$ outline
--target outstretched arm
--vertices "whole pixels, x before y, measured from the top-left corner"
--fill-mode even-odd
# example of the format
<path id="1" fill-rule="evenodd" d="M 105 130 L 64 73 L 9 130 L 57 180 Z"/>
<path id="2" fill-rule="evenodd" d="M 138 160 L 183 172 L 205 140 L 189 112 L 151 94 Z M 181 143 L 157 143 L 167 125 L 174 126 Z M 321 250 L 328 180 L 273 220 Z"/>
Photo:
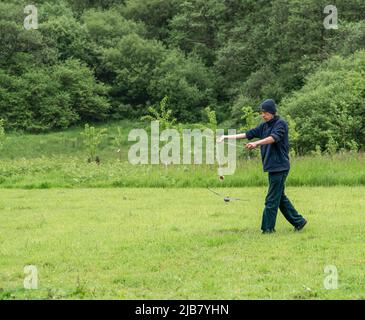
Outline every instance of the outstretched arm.
<path id="1" fill-rule="evenodd" d="M 220 136 L 217 140 L 218 143 L 222 143 L 225 139 L 231 140 L 246 139 L 246 133 L 242 133 L 244 134 L 230 135 L 226 135 Z"/>
<path id="2" fill-rule="evenodd" d="M 218 143 L 222 143 L 225 139 L 233 140 L 242 139 L 246 139 L 250 140 L 254 138 L 260 138 L 262 133 L 262 123 L 255 128 L 249 130 L 244 133 L 235 135 L 224 135 L 218 138 L 217 141 Z"/>

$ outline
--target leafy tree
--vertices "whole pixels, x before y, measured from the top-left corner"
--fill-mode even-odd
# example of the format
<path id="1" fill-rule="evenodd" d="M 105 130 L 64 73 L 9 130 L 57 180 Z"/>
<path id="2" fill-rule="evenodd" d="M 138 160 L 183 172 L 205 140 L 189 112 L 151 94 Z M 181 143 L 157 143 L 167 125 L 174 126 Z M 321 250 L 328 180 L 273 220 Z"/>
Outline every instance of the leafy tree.
<path id="1" fill-rule="evenodd" d="M 240 125 L 243 106 L 256 106 L 263 98 L 271 97 L 283 104 L 296 125 L 296 130 L 300 135 L 295 147 L 299 154 L 313 151 L 316 146 L 324 152 L 337 143 L 337 151 L 362 149 L 365 142 L 362 121 L 363 113 L 363 69 L 361 60 L 365 42 L 364 1 L 335 0 L 339 15 L 339 30 L 326 30 L 323 26 L 323 7 L 329 3 L 313 0 L 149 0 L 38 0 L 39 29 L 27 31 L 23 28 L 25 0 L 9 0 L 0 2 L 0 95 L 0 118 L 4 118 L 6 128 L 40 131 L 65 128 L 78 123 L 125 118 L 140 118 L 152 106 L 156 106 L 164 96 L 168 96 L 172 112 L 171 116 L 182 122 L 204 122 L 205 108 L 210 105 L 218 120 L 236 127 Z M 306 106 L 306 112 L 300 111 L 301 105 Z"/>
<path id="2" fill-rule="evenodd" d="M 143 115 L 145 105 L 151 105 L 151 96 L 147 90 L 153 77 L 154 71 L 163 59 L 165 50 L 159 42 L 150 40 L 145 40 L 135 34 L 131 34 L 124 37 L 112 48 L 107 48 L 103 50 L 102 57 L 102 67 L 105 75 L 108 75 L 108 82 L 112 86 L 110 94 L 114 101 L 114 110 L 118 110 L 118 104 L 129 105 L 134 106 L 126 110 L 121 115 L 132 117 Z"/>
<path id="3" fill-rule="evenodd" d="M 10 71 L 15 74 L 18 74 L 30 66 L 38 65 L 55 61 L 54 55 L 55 51 L 53 48 L 48 48 L 43 40 L 42 34 L 36 30 L 27 30 L 23 27 L 24 15 L 22 10 L 22 6 L 10 3 L 6 3 L 0 2 L 0 13 L 1 17 L 0 24 L 0 41 L 1 45 L 0 50 L 0 68 Z"/>
<path id="4" fill-rule="evenodd" d="M 82 121 L 98 121 L 105 120 L 110 110 L 110 105 L 108 99 L 107 100 L 108 87 L 96 80 L 91 70 L 84 64 L 77 60 L 69 59 L 64 64 L 53 67 L 53 79 L 61 84 L 61 91 L 67 93 L 71 100 L 71 107 L 78 115 Z"/>
<path id="5" fill-rule="evenodd" d="M 343 56 L 348 56 L 359 50 L 364 48 L 365 40 L 365 21 L 361 21 L 359 22 L 345 22 L 341 23 L 341 26 L 332 37 L 326 38 L 326 44 L 330 49 L 330 51 Z"/>
<path id="6" fill-rule="evenodd" d="M 119 40 L 120 41 L 125 35 L 136 34 L 142 37 L 144 37 L 146 33 L 145 27 L 143 24 L 128 20 L 124 17 L 121 14 L 117 9 L 111 9 L 104 11 L 93 9 L 85 11 L 81 18 L 83 25 L 87 31 L 90 38 L 99 50 L 103 48 L 113 48 Z"/>
<path id="7" fill-rule="evenodd" d="M 52 79 L 48 71 L 41 68 L 36 68 L 31 71 L 24 73 L 22 78 L 10 75 L 0 70 L 0 91 L 2 99 L 0 101 L 0 114 L 6 121 L 7 128 L 14 129 L 22 129 L 37 132 L 54 128 L 65 128 L 78 120 L 77 114 L 71 109 L 69 96 L 60 90 L 60 85 Z"/>
<path id="8" fill-rule="evenodd" d="M 67 1 L 75 13 L 80 14 L 86 10 L 91 8 L 108 9 L 116 5 L 124 4 L 125 0 L 67 0 Z"/>
<path id="9" fill-rule="evenodd" d="M 122 115 L 133 117 L 143 114 L 146 106 L 152 105 L 160 101 L 162 97 L 168 95 L 175 115 L 179 120 L 192 121 L 202 118 L 200 111 L 204 107 L 215 102 L 212 98 L 214 90 L 213 74 L 195 57 L 185 57 L 179 50 L 168 50 L 158 41 L 146 40 L 135 34 L 131 34 L 123 37 L 114 48 L 103 49 L 103 73 L 108 76 L 108 81 L 112 86 L 111 94 L 114 101 L 114 110 Z M 123 112 L 117 105 L 134 106 Z"/>
<path id="10" fill-rule="evenodd" d="M 218 42 L 217 35 L 219 28 L 221 17 L 224 15 L 225 9 L 224 3 L 219 0 L 197 0 L 193 1 L 183 1 L 180 6 L 179 11 L 171 20 L 170 25 L 171 29 L 169 43 L 180 48 L 184 51 L 189 53 L 192 52 L 197 53 L 208 65 L 212 65 L 215 59 L 215 50 L 218 46 Z"/>
<path id="11" fill-rule="evenodd" d="M 215 105 L 216 101 L 214 95 L 214 87 L 215 85 L 213 73 L 196 57 L 186 57 L 178 50 L 173 50 L 166 52 L 165 57 L 154 70 L 153 76 L 148 88 L 151 98 L 155 101 L 159 101 L 164 96 L 168 96 L 173 109 L 174 114 L 180 121 L 191 122 L 201 121 L 203 108 L 209 105 Z"/>
<path id="12" fill-rule="evenodd" d="M 162 130 L 168 129 L 175 128 L 176 122 L 176 118 L 172 118 L 172 110 L 167 108 L 168 97 L 167 96 L 163 98 L 159 104 L 159 109 L 151 105 L 148 109 L 149 115 L 146 115 L 141 118 L 142 121 L 158 121 L 161 129 Z"/>
<path id="13" fill-rule="evenodd" d="M 143 0 L 127 0 L 125 7 L 121 10 L 124 16 L 137 22 L 142 21 L 146 27 L 148 38 L 152 39 L 152 38 L 166 42 L 171 32 L 170 22 L 179 11 L 180 0 L 151 0 L 147 1 Z"/>
<path id="14" fill-rule="evenodd" d="M 232 105 L 227 111 L 227 113 L 232 114 L 230 118 L 227 122 L 230 127 L 238 127 L 242 126 L 242 120 L 246 120 L 242 118 L 242 111 L 243 107 L 248 107 L 252 109 L 252 111 L 254 110 L 254 106 L 258 106 L 259 104 L 260 101 L 251 98 L 241 94 L 235 100 Z"/>
<path id="15" fill-rule="evenodd" d="M 0 101 L 0 114 L 6 121 L 6 126 L 12 129 L 16 128 L 31 131 L 37 132 L 59 128 L 66 128 L 82 120 L 86 121 L 90 120 L 95 121 L 105 119 L 109 109 L 109 103 L 105 96 L 106 92 L 106 87 L 96 81 L 91 71 L 77 60 L 68 60 L 62 65 L 56 65 L 48 68 L 42 67 L 37 67 L 31 68 L 25 72 L 19 77 L 6 73 L 0 69 L 0 94 L 2 98 Z"/>
<path id="16" fill-rule="evenodd" d="M 39 30 L 43 36 L 44 41 L 48 47 L 50 47 L 56 50 L 58 60 L 64 61 L 71 58 L 77 58 L 81 60 L 86 59 L 87 61 L 89 45 L 90 41 L 85 27 L 73 17 L 70 17 L 66 15 L 61 15 L 61 16 L 50 19 L 40 25 Z"/>
<path id="17" fill-rule="evenodd" d="M 312 150 L 318 144 L 322 150 L 329 150 L 330 153 L 339 148 L 349 149 L 352 141 L 359 145 L 364 145 L 365 141 L 365 124 L 363 120 L 365 116 L 365 80 L 364 76 L 365 68 L 365 51 L 362 50 L 346 58 L 335 56 L 323 64 L 319 70 L 307 78 L 307 83 L 303 88 L 284 100 L 282 104 L 285 114 L 289 114 L 293 118 L 297 125 L 297 130 L 299 134 L 298 141 L 299 149 L 300 153 L 305 153 Z"/>

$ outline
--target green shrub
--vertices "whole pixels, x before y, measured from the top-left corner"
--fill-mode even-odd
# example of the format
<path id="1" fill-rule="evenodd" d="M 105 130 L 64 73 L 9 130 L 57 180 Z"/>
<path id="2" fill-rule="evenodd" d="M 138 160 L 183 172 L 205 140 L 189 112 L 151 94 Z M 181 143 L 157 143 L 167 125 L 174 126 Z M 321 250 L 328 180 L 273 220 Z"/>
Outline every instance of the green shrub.
<path id="1" fill-rule="evenodd" d="M 0 69 L 0 114 L 5 119 L 7 128 L 14 129 L 22 129 L 28 131 L 39 132 L 53 129 L 66 128 L 81 121 L 96 121 L 105 119 L 108 113 L 110 107 L 106 96 L 107 88 L 96 81 L 91 71 L 83 64 L 76 60 L 68 60 L 63 64 L 58 64 L 49 68 L 41 67 L 30 68 L 19 77 L 7 73 Z"/>
<path id="2" fill-rule="evenodd" d="M 316 72 L 307 78 L 306 85 L 300 90 L 296 92 L 282 102 L 282 108 L 285 114 L 289 114 L 296 123 L 296 129 L 299 134 L 298 139 L 299 151 L 302 153 L 313 151 L 318 144 L 321 149 L 331 154 L 336 150 L 342 149 L 351 150 L 356 146 L 365 145 L 365 99 L 365 51 L 360 51 L 346 58 L 335 56 L 328 61 Z"/>

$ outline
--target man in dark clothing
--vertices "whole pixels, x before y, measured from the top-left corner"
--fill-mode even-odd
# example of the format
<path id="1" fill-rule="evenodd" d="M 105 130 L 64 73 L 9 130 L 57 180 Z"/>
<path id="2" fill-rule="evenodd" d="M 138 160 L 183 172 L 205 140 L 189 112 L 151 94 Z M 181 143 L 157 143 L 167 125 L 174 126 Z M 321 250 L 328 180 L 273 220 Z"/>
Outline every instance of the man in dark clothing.
<path id="1" fill-rule="evenodd" d="M 296 210 L 285 194 L 285 182 L 290 169 L 288 127 L 287 123 L 277 115 L 277 108 L 275 102 L 270 99 L 265 101 L 261 105 L 261 114 L 264 122 L 243 134 L 227 136 L 223 136 L 218 139 L 219 143 L 224 141 L 224 139 L 246 139 L 250 140 L 257 138 L 261 140 L 248 143 L 245 147 L 250 150 L 254 149 L 260 146 L 264 172 L 268 172 L 269 180 L 269 189 L 266 198 L 261 227 L 263 233 L 271 233 L 275 232 L 275 228 L 277 213 L 279 208 L 287 220 L 294 226 L 296 231 L 300 231 L 305 226 L 307 222 Z"/>

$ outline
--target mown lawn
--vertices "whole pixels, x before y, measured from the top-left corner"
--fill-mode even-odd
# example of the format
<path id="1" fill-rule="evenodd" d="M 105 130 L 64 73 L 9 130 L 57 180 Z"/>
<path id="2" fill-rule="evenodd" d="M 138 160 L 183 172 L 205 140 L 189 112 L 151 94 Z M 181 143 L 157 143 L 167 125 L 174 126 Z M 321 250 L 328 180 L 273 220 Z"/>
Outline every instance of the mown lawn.
<path id="1" fill-rule="evenodd" d="M 141 188 L 20 190 L 2 189 L 0 201 L 0 299 L 88 299 L 332 299 L 365 299 L 365 226 L 364 222 L 365 206 L 364 187 L 291 187 L 286 191 L 300 212 L 309 220 L 308 226 L 300 233 L 293 232 L 292 227 L 279 215 L 276 235 L 262 235 L 259 230 L 266 187 L 216 189 L 230 196 L 240 196 L 248 201 L 225 203 L 205 189 L 145 189 Z M 36 265 L 39 276 L 39 289 L 30 291 L 23 289 L 24 265 Z M 323 269 L 329 265 L 337 266 L 338 273 L 338 290 L 326 290 L 323 285 L 326 275 Z"/>

